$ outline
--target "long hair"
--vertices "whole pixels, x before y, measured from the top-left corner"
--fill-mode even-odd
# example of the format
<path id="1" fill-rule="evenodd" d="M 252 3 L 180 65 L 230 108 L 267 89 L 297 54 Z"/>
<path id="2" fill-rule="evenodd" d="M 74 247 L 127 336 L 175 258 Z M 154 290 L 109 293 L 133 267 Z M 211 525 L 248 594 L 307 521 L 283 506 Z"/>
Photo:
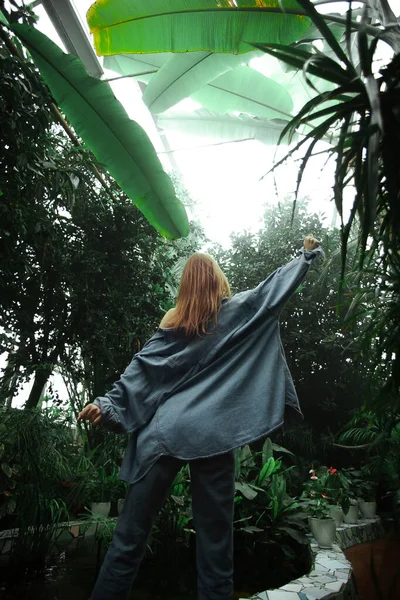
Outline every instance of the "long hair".
<path id="1" fill-rule="evenodd" d="M 175 312 L 168 319 L 167 326 L 182 330 L 188 338 L 206 333 L 208 323 L 213 319 L 217 327 L 217 317 L 221 304 L 222 298 L 231 296 L 228 280 L 215 260 L 207 254 L 195 253 L 186 262 L 181 278 Z"/>

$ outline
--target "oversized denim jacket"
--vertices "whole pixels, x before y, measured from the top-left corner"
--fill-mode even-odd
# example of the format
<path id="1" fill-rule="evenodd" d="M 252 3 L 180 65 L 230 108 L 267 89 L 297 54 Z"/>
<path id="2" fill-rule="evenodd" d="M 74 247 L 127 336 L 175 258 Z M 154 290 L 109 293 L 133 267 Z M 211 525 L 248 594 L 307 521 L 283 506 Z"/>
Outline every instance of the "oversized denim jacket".
<path id="1" fill-rule="evenodd" d="M 217 455 L 264 437 L 284 424 L 292 425 L 303 419 L 294 385 L 286 362 L 279 334 L 279 316 L 285 304 L 303 280 L 311 264 L 323 258 L 322 248 L 307 252 L 302 250 L 300 256 L 277 270 L 255 288 L 224 299 L 218 317 L 217 329 L 210 323 L 209 333 L 189 341 L 180 333 L 170 329 L 159 329 L 134 357 L 111 391 L 94 401 L 101 409 L 103 425 L 118 433 L 129 433 L 130 437 L 120 472 L 121 479 L 133 483 L 142 478 L 161 455 L 168 455 L 188 460 Z"/>

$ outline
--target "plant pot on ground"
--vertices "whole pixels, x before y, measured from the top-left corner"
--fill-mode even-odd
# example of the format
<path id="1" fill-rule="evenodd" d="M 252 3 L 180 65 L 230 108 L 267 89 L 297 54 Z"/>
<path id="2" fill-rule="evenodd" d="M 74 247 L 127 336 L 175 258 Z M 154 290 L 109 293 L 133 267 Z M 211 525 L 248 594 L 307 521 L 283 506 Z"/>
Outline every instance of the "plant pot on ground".
<path id="1" fill-rule="evenodd" d="M 111 508 L 111 503 L 118 500 L 120 496 L 124 493 L 123 487 L 125 484 L 119 480 L 117 466 L 112 470 L 111 474 L 107 474 L 104 468 L 101 467 L 95 471 L 93 475 L 86 484 L 86 498 L 91 504 L 91 512 L 94 514 L 98 514 L 104 516 L 108 516 Z"/>

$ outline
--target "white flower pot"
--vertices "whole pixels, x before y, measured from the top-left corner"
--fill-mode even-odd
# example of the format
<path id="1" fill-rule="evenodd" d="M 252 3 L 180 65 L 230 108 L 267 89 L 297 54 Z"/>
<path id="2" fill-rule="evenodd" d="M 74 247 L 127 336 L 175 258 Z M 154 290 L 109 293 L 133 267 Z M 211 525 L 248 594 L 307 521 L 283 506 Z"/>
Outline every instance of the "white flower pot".
<path id="1" fill-rule="evenodd" d="M 120 515 L 122 511 L 125 502 L 125 498 L 119 498 L 117 504 L 118 514 Z"/>
<path id="2" fill-rule="evenodd" d="M 310 525 L 311 531 L 314 537 L 317 542 L 319 547 L 324 548 L 330 548 L 335 539 L 336 533 L 336 523 L 334 518 L 319 519 L 311 516 L 310 521 Z"/>
<path id="3" fill-rule="evenodd" d="M 358 502 L 355 504 L 351 504 L 347 513 L 344 514 L 344 522 L 348 524 L 354 524 L 358 522 L 359 511 Z"/>
<path id="4" fill-rule="evenodd" d="M 93 514 L 102 515 L 100 516 L 108 517 L 110 510 L 111 506 L 111 502 L 92 502 L 91 507 L 91 511 Z"/>
<path id="5" fill-rule="evenodd" d="M 334 518 L 336 523 L 336 527 L 340 527 L 342 524 L 344 516 L 343 512 L 340 506 L 334 505 L 332 505 L 330 515 Z"/>
<path id="6" fill-rule="evenodd" d="M 376 502 L 374 501 L 360 501 L 359 505 L 361 513 L 364 518 L 372 518 L 376 516 Z"/>

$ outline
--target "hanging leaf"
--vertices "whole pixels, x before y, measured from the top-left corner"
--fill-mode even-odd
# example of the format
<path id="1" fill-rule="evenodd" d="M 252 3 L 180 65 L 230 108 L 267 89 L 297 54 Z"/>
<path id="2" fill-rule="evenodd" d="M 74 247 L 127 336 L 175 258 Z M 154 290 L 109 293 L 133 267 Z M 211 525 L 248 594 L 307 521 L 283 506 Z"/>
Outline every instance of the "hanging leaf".
<path id="1" fill-rule="evenodd" d="M 247 113 L 256 116 L 270 119 L 277 118 L 291 118 L 293 103 L 291 97 L 284 87 L 251 68 L 245 66 L 241 66 L 222 75 L 191 96 L 194 101 L 198 102 L 208 109 L 224 114 L 231 112 Z"/>
<path id="2" fill-rule="evenodd" d="M 143 95 L 143 100 L 153 114 L 157 114 L 167 110 L 185 98 L 190 96 L 195 92 L 224 73 L 233 69 L 262 53 L 258 52 L 251 52 L 244 56 L 217 54 L 206 52 L 196 52 L 192 53 L 175 54 L 159 71 L 147 87 Z"/>
<path id="3" fill-rule="evenodd" d="M 76 131 L 125 192 L 159 232 L 172 239 L 187 235 L 189 228 L 186 212 L 180 201 L 176 198 L 172 182 L 165 172 L 145 131 L 136 123 L 129 119 L 124 109 L 114 96 L 108 84 L 88 75 L 81 61 L 76 57 L 65 54 L 47 37 L 33 28 L 25 25 L 13 24 L 12 29 L 28 49 L 58 104 L 65 113 Z"/>
<path id="4" fill-rule="evenodd" d="M 299 39 L 309 27 L 310 21 L 305 17 L 296 0 L 237 0 L 235 5 L 229 0 L 158 0 L 137 0 L 133 2 L 115 2 L 115 0 L 100 0 L 91 6 L 87 14 L 87 19 L 94 41 L 97 54 L 101 56 L 124 53 L 178 52 L 199 51 L 219 52 L 236 54 L 251 51 L 250 42 L 289 44 Z M 300 14 L 290 14 L 284 10 Z"/>
<path id="5" fill-rule="evenodd" d="M 122 76 L 133 76 L 140 81 L 147 83 L 152 79 L 157 72 L 168 60 L 172 55 L 169 53 L 158 53 L 160 54 L 126 55 L 121 55 L 105 56 L 103 64 L 104 68 L 114 71 Z"/>
<path id="6" fill-rule="evenodd" d="M 247 115 L 241 115 L 237 117 L 230 115 L 219 115 L 213 112 L 202 109 L 189 114 L 182 115 L 165 113 L 158 118 L 158 125 L 162 130 L 179 133 L 190 136 L 202 136 L 208 139 L 217 142 L 230 142 L 252 140 L 256 140 L 268 145 L 275 145 L 278 141 L 283 130 L 289 121 L 278 120 L 269 120 L 254 118 Z"/>

